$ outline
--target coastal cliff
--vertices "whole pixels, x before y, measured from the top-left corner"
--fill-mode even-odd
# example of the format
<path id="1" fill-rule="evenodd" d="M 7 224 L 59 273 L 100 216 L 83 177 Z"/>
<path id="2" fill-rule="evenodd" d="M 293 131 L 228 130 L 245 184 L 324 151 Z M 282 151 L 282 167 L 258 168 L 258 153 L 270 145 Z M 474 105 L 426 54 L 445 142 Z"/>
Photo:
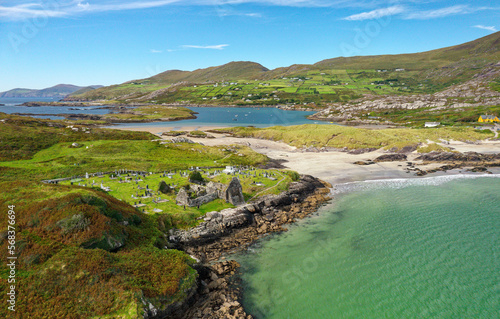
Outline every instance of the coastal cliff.
<path id="1" fill-rule="evenodd" d="M 174 244 L 176 248 L 183 250 L 200 260 L 199 264 L 195 267 L 199 275 L 198 290 L 196 295 L 186 301 L 186 305 L 190 305 L 189 309 L 174 314 L 172 318 L 253 318 L 246 314 L 240 302 L 242 292 L 237 274 L 239 265 L 236 261 L 219 261 L 225 259 L 222 255 L 244 249 L 267 233 L 286 231 L 283 225 L 291 223 L 316 211 L 318 207 L 328 200 L 329 185 L 311 176 L 303 175 L 298 181 L 291 184 L 289 190 L 278 195 L 267 196 L 256 201 L 237 208 L 217 212 L 207 213 L 205 220 L 197 227 L 187 230 L 173 230 L 170 234 L 169 241 Z"/>

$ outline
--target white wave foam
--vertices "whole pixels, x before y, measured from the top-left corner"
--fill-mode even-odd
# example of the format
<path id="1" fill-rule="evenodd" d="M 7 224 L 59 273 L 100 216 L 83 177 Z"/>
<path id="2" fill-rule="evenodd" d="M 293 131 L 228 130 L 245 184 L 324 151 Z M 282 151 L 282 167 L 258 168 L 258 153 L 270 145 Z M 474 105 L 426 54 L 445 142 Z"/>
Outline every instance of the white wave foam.
<path id="1" fill-rule="evenodd" d="M 416 178 L 381 179 L 377 180 L 370 180 L 358 182 L 353 182 L 342 184 L 338 184 L 334 186 L 331 192 L 331 195 L 337 195 L 351 192 L 386 188 L 399 189 L 414 186 L 436 186 L 448 183 L 455 180 L 464 179 L 491 178 L 500 178 L 500 174 L 458 174 L 454 175 L 445 175 L 432 177 Z"/>

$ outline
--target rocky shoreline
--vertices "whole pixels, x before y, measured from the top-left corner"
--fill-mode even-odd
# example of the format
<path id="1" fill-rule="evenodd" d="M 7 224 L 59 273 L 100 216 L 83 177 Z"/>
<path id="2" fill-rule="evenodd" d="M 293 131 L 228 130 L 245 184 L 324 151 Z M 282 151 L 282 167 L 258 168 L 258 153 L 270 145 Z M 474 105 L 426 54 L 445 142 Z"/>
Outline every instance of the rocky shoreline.
<path id="1" fill-rule="evenodd" d="M 468 171 L 473 172 L 481 172 L 492 173 L 488 171 L 488 167 L 500 167 L 500 154 L 485 154 L 474 152 L 459 153 L 457 152 L 443 152 L 435 151 L 417 156 L 414 161 L 422 162 L 418 165 L 443 164 L 436 168 L 424 170 L 414 166 L 416 164 L 412 162 L 407 162 L 407 172 L 413 171 L 416 176 L 424 176 L 431 173 L 435 173 L 440 171 L 444 172 L 455 169 L 468 168 Z M 371 165 L 382 162 L 403 162 L 409 160 L 406 154 L 399 153 L 383 154 L 373 160 L 360 160 L 353 163 L 357 165 Z"/>
<path id="2" fill-rule="evenodd" d="M 313 213 L 329 199 L 330 185 L 308 175 L 302 175 L 300 180 L 291 184 L 289 190 L 278 195 L 271 195 L 237 208 L 207 214 L 203 223 L 196 227 L 189 230 L 176 230 L 171 232 L 169 240 L 177 248 L 185 251 L 200 261 L 196 268 L 199 274 L 199 278 L 197 294 L 187 301 L 189 308 L 175 314 L 173 318 L 189 319 L 194 318 L 253 318 L 246 312 L 241 304 L 242 290 L 237 274 L 239 265 L 236 261 L 220 261 L 225 259 L 225 255 L 243 250 L 266 234 L 285 231 L 284 225 L 292 223 Z"/>

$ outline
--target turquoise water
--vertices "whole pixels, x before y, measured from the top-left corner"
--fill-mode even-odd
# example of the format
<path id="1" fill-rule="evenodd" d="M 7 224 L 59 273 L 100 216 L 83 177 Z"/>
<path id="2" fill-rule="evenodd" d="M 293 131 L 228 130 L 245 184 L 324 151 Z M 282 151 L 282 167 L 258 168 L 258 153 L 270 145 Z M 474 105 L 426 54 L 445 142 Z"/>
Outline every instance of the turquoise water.
<path id="1" fill-rule="evenodd" d="M 257 318 L 500 318 L 500 177 L 444 177 L 351 184 L 344 186 L 349 192 L 336 195 L 334 203 L 321 209 L 317 216 L 306 219 L 291 227 L 290 231 L 261 241 L 248 252 L 236 258 L 241 262 L 245 289 L 244 304 L 247 310 Z"/>

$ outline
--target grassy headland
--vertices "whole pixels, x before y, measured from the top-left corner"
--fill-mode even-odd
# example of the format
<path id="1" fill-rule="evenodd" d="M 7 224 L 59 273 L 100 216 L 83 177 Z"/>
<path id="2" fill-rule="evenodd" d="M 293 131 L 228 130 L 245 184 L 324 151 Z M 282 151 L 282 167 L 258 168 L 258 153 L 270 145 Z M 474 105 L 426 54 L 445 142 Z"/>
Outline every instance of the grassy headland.
<path id="1" fill-rule="evenodd" d="M 156 105 L 148 105 L 144 106 L 140 106 L 129 111 L 124 111 L 117 113 L 110 113 L 102 116 L 102 120 L 109 122 L 140 122 L 163 121 L 167 121 L 189 119 L 195 119 L 194 112 L 184 107 L 176 107 Z"/>
<path id="2" fill-rule="evenodd" d="M 228 207 L 225 203 L 215 201 L 198 209 L 169 206 L 161 213 L 145 214 L 130 205 L 130 193 L 118 188 L 108 194 L 97 188 L 63 185 L 43 184 L 41 180 L 125 169 L 156 172 L 187 169 L 192 166 L 256 165 L 265 162 L 267 158 L 246 147 L 234 146 L 230 148 L 208 147 L 197 144 L 178 143 L 160 144 L 152 134 L 91 128 L 78 125 L 71 128 L 61 121 L 51 121 L 6 115 L 2 115 L 0 126 L 1 156 L 0 167 L 0 204 L 3 208 L 0 214 L 0 258 L 7 260 L 9 241 L 7 207 L 14 206 L 16 221 L 15 254 L 18 258 L 16 263 L 17 317 L 29 316 L 39 318 L 97 317 L 104 318 L 143 318 L 145 300 L 161 310 L 186 297 L 194 287 L 197 274 L 191 266 L 193 261 L 183 252 L 163 249 L 168 243 L 167 234 L 170 227 L 186 227 L 196 224 L 196 218 L 208 211 Z M 247 199 L 268 188 L 271 193 L 284 188 L 292 179 L 288 175 L 276 171 L 277 181 L 263 180 L 264 186 L 259 188 L 248 179 L 241 178 Z M 4 262 L 0 267 L 0 275 L 5 283 L 9 275 L 9 268 Z M 0 316 L 8 318 L 7 307 L 1 307 Z M 8 285 L 1 285 L 0 290 L 5 296 L 8 291 Z M 216 181 L 227 182 L 221 174 Z M 171 194 L 170 203 L 175 202 Z"/>

